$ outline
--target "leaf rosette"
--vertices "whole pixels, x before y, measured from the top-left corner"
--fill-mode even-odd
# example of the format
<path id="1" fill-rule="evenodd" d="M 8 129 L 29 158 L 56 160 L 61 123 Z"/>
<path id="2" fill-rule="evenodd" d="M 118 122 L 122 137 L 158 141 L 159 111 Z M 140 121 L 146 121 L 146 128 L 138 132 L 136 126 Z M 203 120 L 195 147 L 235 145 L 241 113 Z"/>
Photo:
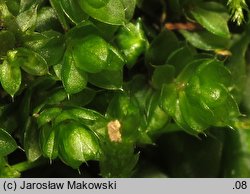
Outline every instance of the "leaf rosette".
<path id="1" fill-rule="evenodd" d="M 227 126 L 232 127 L 235 119 L 241 115 L 237 104 L 234 98 L 230 92 L 231 82 L 231 73 L 220 61 L 208 59 L 199 59 L 193 61 L 187 65 L 173 83 L 163 85 L 162 89 L 161 98 L 162 108 L 173 117 L 177 124 L 189 133 L 196 135 L 202 132 L 210 126 L 221 126 L 219 127 Z"/>

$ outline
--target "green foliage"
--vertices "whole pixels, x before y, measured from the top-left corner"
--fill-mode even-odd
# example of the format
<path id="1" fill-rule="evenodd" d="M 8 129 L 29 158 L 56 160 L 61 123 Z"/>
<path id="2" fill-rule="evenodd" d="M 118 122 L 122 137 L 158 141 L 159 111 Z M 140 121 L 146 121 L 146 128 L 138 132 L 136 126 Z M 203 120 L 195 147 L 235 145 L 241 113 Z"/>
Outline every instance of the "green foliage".
<path id="1" fill-rule="evenodd" d="M 206 31 L 194 32 L 190 32 L 185 30 L 181 30 L 180 32 L 186 39 L 190 44 L 197 48 L 204 50 L 220 50 L 227 49 L 228 47 L 229 39 L 227 38 L 222 38 L 215 35 Z"/>
<path id="2" fill-rule="evenodd" d="M 232 126 L 234 121 L 240 114 L 238 107 L 233 97 L 229 91 L 229 87 L 231 87 L 230 72 L 220 62 L 209 59 L 198 59 L 187 65 L 180 75 L 177 77 L 176 82 L 163 86 L 162 95 L 162 106 L 164 110 L 174 117 L 176 123 L 189 132 L 193 134 L 200 133 L 210 125 L 217 126 Z"/>
<path id="3" fill-rule="evenodd" d="M 61 8 L 65 14 L 72 23 L 77 24 L 83 21 L 88 18 L 88 15 L 86 14 L 81 9 L 78 1 L 70 0 L 63 0 L 59 2 L 61 6 Z"/>
<path id="4" fill-rule="evenodd" d="M 9 133 L 2 129 L 0 129 L 0 140 L 1 144 L 0 153 L 0 157 L 6 156 L 7 155 L 14 151 L 17 147 L 16 141 L 13 138 Z"/>
<path id="5" fill-rule="evenodd" d="M 87 74 L 81 70 L 76 68 L 76 63 L 75 59 L 71 50 L 70 49 L 66 51 L 61 69 L 61 78 L 65 89 L 68 94 L 78 93 L 79 92 L 85 88 L 87 83 Z"/>
<path id="6" fill-rule="evenodd" d="M 132 67 L 136 62 L 138 57 L 146 50 L 147 42 L 142 27 L 141 20 L 138 20 L 135 25 L 131 23 L 130 23 L 119 29 L 118 33 L 117 31 L 116 41 L 118 45 L 119 49 L 121 49 L 123 53 L 125 56 L 128 67 Z"/>
<path id="7" fill-rule="evenodd" d="M 60 158 L 67 164 L 73 168 L 78 168 L 82 163 L 92 159 L 98 159 L 99 157 L 99 149 L 100 151 L 99 145 L 97 139 L 94 134 L 90 133 L 92 132 L 87 128 L 76 122 L 72 121 L 67 121 L 69 122 L 64 122 L 62 123 L 58 126 L 60 131 L 58 136 L 59 154 Z"/>
<path id="8" fill-rule="evenodd" d="M 14 61 L 10 61 L 4 60 L 4 61 L 0 67 L 0 78 L 2 86 L 6 92 L 12 96 L 12 98 L 19 89 L 21 84 L 21 74 L 20 67 L 10 63 Z"/>
<path id="9" fill-rule="evenodd" d="M 227 21 L 223 14 L 218 12 L 207 10 L 198 6 L 195 6 L 191 11 L 192 16 L 194 17 L 197 22 L 209 31 L 214 34 L 225 38 L 229 38 L 230 37 L 230 33 L 227 25 Z"/>
<path id="10" fill-rule="evenodd" d="M 105 23 L 116 25 L 120 25 L 124 23 L 126 21 L 125 12 L 126 8 L 123 4 L 121 0 L 117 0 L 99 1 L 90 1 L 80 0 L 79 3 L 82 9 L 89 15 L 95 19 L 96 19 Z M 128 5 L 130 4 L 125 4 Z"/>
<path id="11" fill-rule="evenodd" d="M 77 42 L 73 43 L 72 47 L 73 53 L 73 57 L 76 61 L 76 66 L 80 69 L 87 72 L 91 73 L 95 73 L 99 72 L 104 69 L 105 69 L 108 56 L 108 46 L 106 42 L 101 37 L 93 35 L 90 35 L 85 38 L 81 40 L 77 40 Z"/>
<path id="12" fill-rule="evenodd" d="M 233 22 L 237 22 L 237 25 L 242 25 L 240 24 L 244 21 L 244 17 L 243 10 L 247 10 L 248 8 L 247 4 L 246 4 L 245 0 L 228 0 L 227 4 L 230 10 L 232 16 L 232 20 Z"/>
<path id="13" fill-rule="evenodd" d="M 250 177 L 249 118 L 249 46 L 250 40 L 247 1 L 239 0 L 220 1 L 190 0 L 181 1 L 143 0 L 48 0 L 14 0 L 10 1 L 0 0 L 0 177 L 11 177 L 34 176 L 32 168 L 41 166 L 45 169 L 55 162 L 54 177 L 64 174 L 66 170 L 60 166 L 67 165 L 72 171 L 72 176 L 109 177 Z M 80 176 L 76 170 L 85 172 Z M 21 160 L 26 157 L 26 161 Z"/>

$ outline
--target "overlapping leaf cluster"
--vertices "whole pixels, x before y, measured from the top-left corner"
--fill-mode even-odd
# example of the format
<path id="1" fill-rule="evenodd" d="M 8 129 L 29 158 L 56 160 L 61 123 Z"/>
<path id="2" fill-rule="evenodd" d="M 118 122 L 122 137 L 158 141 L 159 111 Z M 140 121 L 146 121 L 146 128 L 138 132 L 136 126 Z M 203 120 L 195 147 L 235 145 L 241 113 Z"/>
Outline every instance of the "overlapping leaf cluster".
<path id="1" fill-rule="evenodd" d="M 18 177 L 22 171 L 48 161 L 52 164 L 60 160 L 74 169 L 81 169 L 84 163 L 98 161 L 101 177 L 132 177 L 146 172 L 140 172 L 141 166 L 147 165 L 147 159 L 140 159 L 140 151 L 147 153 L 147 146 L 152 145 L 167 134 L 179 131 L 183 131 L 195 137 L 203 138 L 202 134 L 207 134 L 209 143 L 204 143 L 205 149 L 210 150 L 210 146 L 225 147 L 223 153 L 211 152 L 216 159 L 216 176 L 235 176 L 229 173 L 239 163 L 247 168 L 249 149 L 245 149 L 241 139 L 242 133 L 246 133 L 243 139 L 249 139 L 249 128 L 246 120 L 241 121 L 242 114 L 239 105 L 248 102 L 243 94 L 247 77 L 245 54 L 248 52 L 249 38 L 249 23 L 241 24 L 246 28 L 236 35 L 227 25 L 234 27 L 235 23 L 230 23 L 230 9 L 225 1 L 188 0 L 184 1 L 124 0 L 16 0 L 10 1 L 0 0 L 0 80 L 1 84 L 0 131 L 0 177 Z M 234 161 L 221 170 L 218 162 L 231 157 L 227 146 L 229 139 L 233 139 L 238 151 L 244 148 L 244 154 L 235 156 Z M 9 166 L 8 159 L 10 154 L 19 148 L 24 150 L 27 162 Z M 183 166 L 183 174 L 177 174 L 182 170 L 167 170 L 170 176 L 197 176 L 201 174 L 186 174 Z M 230 128 L 245 129 L 235 136 L 231 131 L 220 134 L 216 130 L 227 130 Z M 175 27 L 173 33 L 165 24 L 170 22 Z M 185 145 L 185 141 L 180 134 L 178 143 Z M 219 143 L 215 143 L 211 138 L 218 135 Z M 158 176 L 158 168 L 152 168 L 155 173 L 151 176 Z M 195 29 L 185 28 L 191 22 Z M 191 167 L 196 163 L 186 160 Z M 171 168 L 171 159 L 166 161 Z M 240 167 L 236 176 L 241 176 Z M 249 177 L 250 171 L 243 175 Z M 168 140 L 171 144 L 171 134 Z M 159 177 L 164 173 L 159 172 Z"/>

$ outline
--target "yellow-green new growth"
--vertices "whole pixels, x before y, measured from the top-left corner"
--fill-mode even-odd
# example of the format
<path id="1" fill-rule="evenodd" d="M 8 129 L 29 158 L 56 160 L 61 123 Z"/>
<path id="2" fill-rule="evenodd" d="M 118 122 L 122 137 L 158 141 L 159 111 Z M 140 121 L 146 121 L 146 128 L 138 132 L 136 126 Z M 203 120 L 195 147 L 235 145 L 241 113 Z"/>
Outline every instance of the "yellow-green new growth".
<path id="1" fill-rule="evenodd" d="M 237 25 L 242 25 L 240 24 L 244 21 L 244 17 L 243 10 L 248 10 L 247 4 L 246 4 L 245 0 L 228 0 L 227 6 L 228 4 L 231 15 L 231 18 L 233 22 L 237 22 Z"/>

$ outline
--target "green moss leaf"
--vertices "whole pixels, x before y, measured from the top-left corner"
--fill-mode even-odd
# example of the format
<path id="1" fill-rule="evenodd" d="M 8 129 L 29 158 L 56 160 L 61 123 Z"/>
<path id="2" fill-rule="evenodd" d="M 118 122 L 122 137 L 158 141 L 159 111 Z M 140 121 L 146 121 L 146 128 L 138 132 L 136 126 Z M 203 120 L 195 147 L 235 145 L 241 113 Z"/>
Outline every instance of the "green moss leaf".
<path id="1" fill-rule="evenodd" d="M 65 49 L 65 41 L 62 34 L 58 32 L 52 30 L 41 33 L 32 33 L 24 36 L 22 39 L 24 46 L 25 47 L 34 51 L 35 51 L 43 57 L 46 61 L 49 67 L 50 66 L 55 65 L 61 62 Z"/>
<path id="2" fill-rule="evenodd" d="M 0 128 L 0 157 L 6 156 L 7 155 L 11 153 L 16 149 L 17 149 L 17 145 L 15 140 L 14 139 L 9 133 L 4 130 Z"/>
<path id="3" fill-rule="evenodd" d="M 172 116 L 175 114 L 177 103 L 176 105 L 178 96 L 177 91 L 175 84 L 164 84 L 161 91 L 161 106 L 163 109 L 165 111 Z"/>
<path id="4" fill-rule="evenodd" d="M 30 117 L 29 116 L 25 122 L 24 131 L 24 148 L 27 159 L 32 162 L 37 160 L 38 159 L 42 156 L 42 153 L 39 142 L 39 132 L 38 127 L 34 119 L 35 118 Z"/>
<path id="5" fill-rule="evenodd" d="M 15 57 L 15 63 L 16 63 L 26 72 L 32 75 L 40 76 L 48 74 L 48 67 L 47 63 L 44 58 L 37 53 L 31 50 L 24 48 L 18 48 Z"/>
<path id="6" fill-rule="evenodd" d="M 63 110 L 60 114 L 56 115 L 53 115 L 56 117 L 53 117 L 54 121 L 52 122 L 56 125 L 68 120 L 73 120 L 77 122 L 85 125 L 89 127 L 91 130 L 96 131 L 96 126 L 100 127 L 104 127 L 101 125 L 106 125 L 106 120 L 103 115 L 93 110 L 79 107 L 75 108 L 70 108 Z M 49 114 L 48 116 L 50 116 Z"/>
<path id="7" fill-rule="evenodd" d="M 81 7 L 87 14 L 96 19 L 105 23 L 111 24 L 114 25 L 120 25 L 124 23 L 126 21 L 125 16 L 125 8 L 120 0 L 116 0 L 102 1 L 95 2 L 83 0 L 79 1 Z"/>
<path id="8" fill-rule="evenodd" d="M 53 121 L 62 111 L 62 109 L 60 108 L 55 107 L 57 108 L 48 108 L 42 111 L 39 115 L 37 119 L 37 123 L 39 128 L 44 125 Z"/>
<path id="9" fill-rule="evenodd" d="M 35 30 L 39 32 L 42 32 L 50 30 L 58 30 L 58 31 L 62 29 L 60 23 L 56 14 L 56 12 L 53 8 L 49 7 L 43 7 L 38 11 L 37 16 L 37 18 Z"/>
<path id="10" fill-rule="evenodd" d="M 5 60 L 4 60 L 3 64 L 0 65 L 0 78 L 2 86 L 7 93 L 14 97 L 14 96 L 19 89 L 21 84 L 21 72 L 20 67 L 12 64 L 9 61 Z"/>
<path id="11" fill-rule="evenodd" d="M 86 127 L 76 122 L 70 121 L 72 122 L 67 122 L 60 125 L 59 144 L 59 155 L 62 160 L 67 164 L 73 168 L 77 168 L 81 165 L 80 164 L 89 160 L 99 159 L 100 149 L 99 144 L 96 136 Z"/>
<path id="12" fill-rule="evenodd" d="M 106 5 L 107 5 L 110 0 L 86 0 L 86 2 L 89 2 L 87 3 L 96 8 L 100 8 Z"/>
<path id="13" fill-rule="evenodd" d="M 12 14 L 16 16 L 17 15 L 18 15 L 20 8 L 20 0 L 14 0 L 12 1 L 6 1 L 6 5 L 7 5 L 9 10 Z"/>
<path id="14" fill-rule="evenodd" d="M 17 18 L 13 16 L 13 15 L 9 10 L 7 6 L 5 1 L 3 0 L 1 0 L 0 3 L 0 14 L 1 22 L 1 26 L 6 27 L 8 27 L 6 28 L 14 33 L 19 33 L 20 31 L 20 29 L 17 23 L 16 19 Z"/>
<path id="15" fill-rule="evenodd" d="M 136 6 L 136 2 L 138 1 L 134 0 L 121 0 L 122 3 L 124 7 L 125 13 L 125 17 L 127 20 L 131 20 L 134 14 L 134 13 Z"/>
<path id="16" fill-rule="evenodd" d="M 48 105 L 58 105 L 68 97 L 66 92 L 64 88 L 61 86 L 59 87 L 54 87 L 52 90 L 45 92 L 43 98 L 39 100 L 33 110 L 33 114 L 39 114 L 39 113 L 42 109 Z"/>
<path id="17" fill-rule="evenodd" d="M 213 11 L 210 11 L 197 6 L 195 6 L 191 11 L 191 13 L 198 23 L 200 24 L 209 31 L 214 34 L 225 38 L 230 38 L 230 33 L 227 24 L 227 20 L 221 13 Z"/>
<path id="18" fill-rule="evenodd" d="M 55 131 L 57 130 L 50 125 L 48 124 L 46 125 L 44 125 L 40 130 L 39 140 L 43 156 L 44 156 L 50 159 L 50 160 L 55 159 L 58 155 L 58 131 Z"/>
<path id="19" fill-rule="evenodd" d="M 199 79 L 200 77 L 201 84 L 212 83 L 220 83 L 227 87 L 231 87 L 232 85 L 232 75 L 228 68 L 223 64 L 223 62 L 216 60 L 211 60 L 210 62 L 206 63 L 206 62 L 201 64 L 197 69 L 197 74 L 199 74 Z"/>
<path id="20" fill-rule="evenodd" d="M 122 89 L 123 79 L 123 72 L 122 70 L 112 71 L 103 70 L 102 72 L 93 74 L 88 74 L 88 81 L 92 84 L 98 87 L 111 90 L 118 90 Z"/>
<path id="21" fill-rule="evenodd" d="M 146 106 L 147 125 L 147 132 L 151 133 L 152 134 L 156 133 L 162 129 L 167 123 L 169 121 L 169 117 L 167 113 L 160 107 L 160 92 L 158 92 L 153 94 L 152 94 L 148 100 L 147 99 Z"/>
<path id="22" fill-rule="evenodd" d="M 49 0 L 52 7 L 56 12 L 59 20 L 62 26 L 65 31 L 69 30 L 69 28 L 70 28 L 67 20 L 65 16 L 64 12 L 60 3 L 60 1 L 56 0 Z"/>
<path id="23" fill-rule="evenodd" d="M 76 63 L 73 57 L 72 51 L 68 50 L 67 50 L 65 54 L 64 59 L 62 66 L 61 74 L 61 78 L 65 89 L 68 94 L 72 94 L 77 93 L 81 91 L 86 87 L 87 83 L 87 74 L 81 70 L 77 69 L 76 67 Z"/>
<path id="24" fill-rule="evenodd" d="M 214 50 L 225 49 L 227 48 L 229 43 L 229 39 L 215 35 L 209 32 L 205 31 L 195 32 L 191 32 L 183 30 L 180 30 L 181 33 L 189 43 L 193 45 L 194 47 L 205 50 Z"/>
<path id="25" fill-rule="evenodd" d="M 65 14 L 73 23 L 77 24 L 83 21 L 84 20 L 88 19 L 88 15 L 80 8 L 79 1 L 71 0 L 62 0 L 61 2 L 60 0 L 60 4 L 62 8 L 62 9 Z"/>
<path id="26" fill-rule="evenodd" d="M 119 50 L 112 46 L 113 45 L 108 45 L 109 53 L 108 52 L 107 64 L 105 68 L 105 70 L 116 71 L 122 70 L 123 67 L 125 63 L 125 61 L 122 55 Z"/>
<path id="27" fill-rule="evenodd" d="M 142 26 L 141 21 L 137 21 L 136 24 L 134 24 L 130 23 L 125 26 L 122 26 L 118 31 L 116 37 L 116 42 L 118 46 L 122 51 L 126 58 L 127 62 L 127 66 L 130 68 L 135 64 L 138 58 L 146 49 L 147 45 L 147 41 L 145 37 L 144 31 L 142 30 Z"/>
<path id="28" fill-rule="evenodd" d="M 136 98 L 132 96 L 127 95 L 129 94 L 118 92 L 112 99 L 108 106 L 106 114 L 107 116 L 111 121 L 111 122 L 116 120 L 120 123 L 122 130 L 121 135 L 122 141 L 127 142 L 136 142 L 140 137 L 139 128 L 141 124 L 142 120 L 142 113 L 139 107 L 139 104 Z"/>
<path id="29" fill-rule="evenodd" d="M 35 28 L 37 17 L 37 5 L 34 5 L 32 6 L 27 10 L 19 14 L 16 19 L 18 25 L 22 32 L 24 32 L 28 30 L 33 30 Z"/>
<path id="30" fill-rule="evenodd" d="M 103 70 L 107 64 L 108 55 L 109 51 L 108 49 L 108 45 L 105 40 L 98 36 L 94 35 L 89 35 L 84 38 L 74 42 L 72 46 L 73 56 L 74 59 L 76 63 L 75 62 L 76 67 L 84 71 L 91 73 L 97 73 Z"/>
<path id="31" fill-rule="evenodd" d="M 181 92 L 179 98 L 180 108 L 183 118 L 188 125 L 189 127 L 193 129 L 193 131 L 187 131 L 190 133 L 194 135 L 196 135 L 202 132 L 209 127 L 209 124 L 205 121 L 207 120 L 203 118 L 202 115 L 199 115 L 200 111 L 196 110 L 200 108 L 195 106 L 197 105 L 192 104 L 189 102 L 185 93 L 186 92 Z M 205 110 L 204 111 L 205 113 Z"/>
<path id="32" fill-rule="evenodd" d="M 184 46 L 178 49 L 171 53 L 166 62 L 166 64 L 173 65 L 175 69 L 175 75 L 179 75 L 179 74 L 185 67 L 187 65 L 195 58 L 196 52 L 193 47 L 191 47 L 187 45 Z"/>

